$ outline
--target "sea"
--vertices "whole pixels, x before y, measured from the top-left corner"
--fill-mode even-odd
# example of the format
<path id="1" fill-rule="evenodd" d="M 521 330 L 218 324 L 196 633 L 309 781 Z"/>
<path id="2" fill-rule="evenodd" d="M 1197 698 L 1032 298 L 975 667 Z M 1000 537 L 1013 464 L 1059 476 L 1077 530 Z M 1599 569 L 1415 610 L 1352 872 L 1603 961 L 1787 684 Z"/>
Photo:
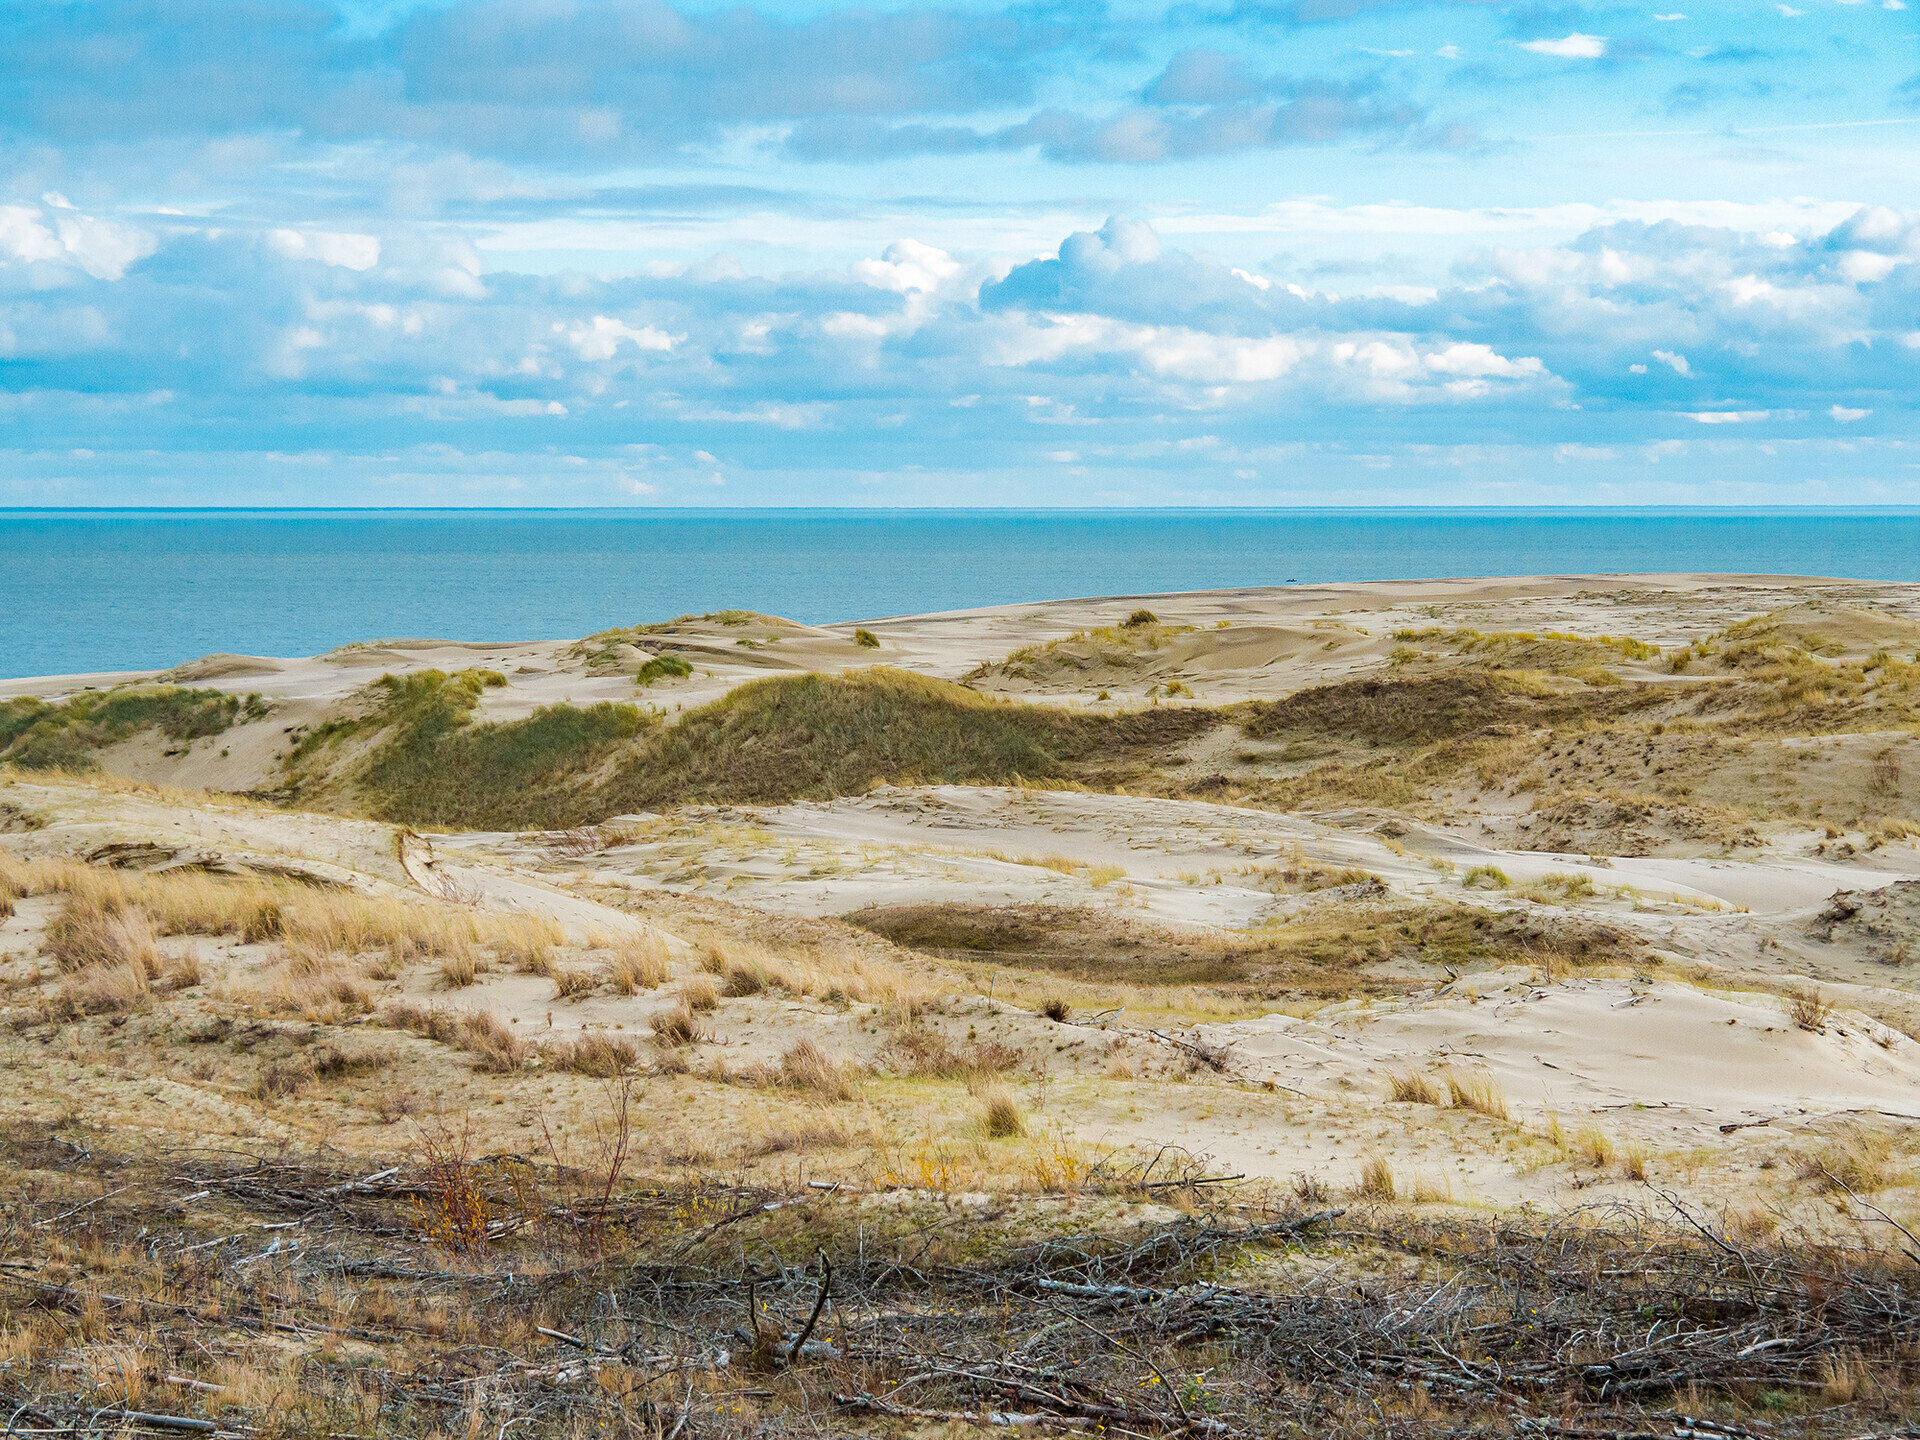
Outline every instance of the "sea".
<path id="1" fill-rule="evenodd" d="M 487 641 L 571 638 L 602 629 L 734 606 L 816 623 L 1073 597 L 1387 579 L 1639 572 L 1743 572 L 1920 582 L 1920 507 L 1865 510 L 1063 510 L 499 511 L 0 511 L 0 678 L 162 668 L 212 652 L 304 657 L 350 641 L 423 637 Z"/>

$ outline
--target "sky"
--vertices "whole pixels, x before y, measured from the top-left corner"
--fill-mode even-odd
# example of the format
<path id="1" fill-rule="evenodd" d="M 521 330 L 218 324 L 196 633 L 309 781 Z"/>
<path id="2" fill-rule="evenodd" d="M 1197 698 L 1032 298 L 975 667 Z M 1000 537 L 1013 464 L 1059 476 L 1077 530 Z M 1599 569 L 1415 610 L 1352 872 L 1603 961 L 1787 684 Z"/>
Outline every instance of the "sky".
<path id="1" fill-rule="evenodd" d="M 0 41 L 0 506 L 904 506 L 1920 504 L 1920 13 L 1902 1 L 1519 5 L 1480 0 L 879 0 L 434 0 L 5 0 Z"/>

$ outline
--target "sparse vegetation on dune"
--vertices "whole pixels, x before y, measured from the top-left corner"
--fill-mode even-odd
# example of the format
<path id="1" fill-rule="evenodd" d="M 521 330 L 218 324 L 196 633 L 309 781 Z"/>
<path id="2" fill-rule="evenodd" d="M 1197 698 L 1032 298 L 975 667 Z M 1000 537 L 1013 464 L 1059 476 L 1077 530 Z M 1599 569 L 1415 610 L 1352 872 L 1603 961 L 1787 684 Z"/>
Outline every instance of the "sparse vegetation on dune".
<path id="1" fill-rule="evenodd" d="M 220 734 L 239 722 L 264 717 L 268 705 L 259 695 L 240 696 L 217 690 L 158 686 L 131 686 L 79 695 L 55 704 L 28 697 L 0 700 L 0 762 L 29 770 L 64 769 L 83 772 L 97 765 L 97 750 L 148 729 L 157 729 L 171 741 L 185 742 Z"/>
<path id="2" fill-rule="evenodd" d="M 868 909 L 848 914 L 848 921 L 904 945 L 955 960 L 980 961 L 1121 984 L 1223 986 L 1253 994 L 1333 996 L 1400 993 L 1430 983 L 1393 967 L 1395 961 L 1433 967 L 1494 962 L 1582 965 L 1632 960 L 1644 951 L 1643 942 L 1616 927 L 1565 917 L 1488 911 L 1466 906 L 1438 907 L 1379 901 L 1333 909 L 1237 936 L 1176 931 L 1091 908 L 1044 906 L 917 905 Z"/>

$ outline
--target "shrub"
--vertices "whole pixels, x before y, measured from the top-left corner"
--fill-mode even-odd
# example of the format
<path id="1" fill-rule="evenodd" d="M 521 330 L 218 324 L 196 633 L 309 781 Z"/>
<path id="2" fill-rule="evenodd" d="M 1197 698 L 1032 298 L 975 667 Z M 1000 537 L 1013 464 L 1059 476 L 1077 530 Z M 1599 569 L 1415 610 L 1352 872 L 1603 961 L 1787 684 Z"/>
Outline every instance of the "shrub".
<path id="1" fill-rule="evenodd" d="M 871 630 L 860 628 L 854 631 L 854 641 L 860 648 L 876 649 L 880 648 L 880 640 Z"/>
<path id="2" fill-rule="evenodd" d="M 1071 1008 L 1066 998 L 1056 995 L 1045 998 L 1040 1007 L 1040 1013 L 1046 1018 L 1056 1023 L 1065 1023 L 1071 1015 Z"/>
<path id="3" fill-rule="evenodd" d="M 689 662 L 678 654 L 666 652 L 654 656 L 642 664 L 636 672 L 636 685 L 649 686 L 661 680 L 683 678 L 692 675 L 693 667 Z"/>
<path id="4" fill-rule="evenodd" d="M 987 1135 L 992 1138 L 1009 1138 L 1021 1136 L 1026 1132 L 1025 1120 L 1014 1096 L 1006 1086 L 996 1084 L 989 1087 L 983 1096 L 983 1124 Z"/>
<path id="5" fill-rule="evenodd" d="M 1123 623 L 1125 628 L 1137 628 L 1159 623 L 1157 615 L 1149 609 L 1139 608 L 1132 612 Z"/>
<path id="6" fill-rule="evenodd" d="M 1789 997 L 1788 1008 L 1789 1017 L 1798 1029 L 1814 1033 L 1823 1033 L 1827 1022 L 1831 1018 L 1834 1008 L 1832 1004 L 1817 987 L 1807 987 L 1796 991 Z"/>
<path id="7" fill-rule="evenodd" d="M 1465 888 L 1476 889 L 1499 890 L 1509 888 L 1512 882 L 1507 874 L 1498 866 L 1489 864 L 1471 867 L 1462 877 L 1462 882 Z"/>

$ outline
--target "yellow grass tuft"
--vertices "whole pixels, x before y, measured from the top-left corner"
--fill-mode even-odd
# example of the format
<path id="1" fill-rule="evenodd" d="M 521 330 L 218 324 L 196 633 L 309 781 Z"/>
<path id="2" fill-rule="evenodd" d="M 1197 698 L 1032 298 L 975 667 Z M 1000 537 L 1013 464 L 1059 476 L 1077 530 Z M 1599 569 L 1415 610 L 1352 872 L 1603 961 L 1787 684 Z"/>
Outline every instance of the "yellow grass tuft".
<path id="1" fill-rule="evenodd" d="M 1396 1196 L 1397 1188 L 1391 1168 L 1385 1157 L 1374 1153 L 1363 1160 L 1360 1175 L 1353 1192 L 1357 1198 L 1391 1202 Z"/>
<path id="2" fill-rule="evenodd" d="M 998 1139 L 1019 1137 L 1026 1133 L 1025 1119 L 1013 1093 L 1005 1085 L 995 1084 L 988 1087 L 982 1097 L 982 1121 L 985 1132 L 990 1138 Z"/>
<path id="3" fill-rule="evenodd" d="M 831 1103 L 851 1100 L 858 1095 L 857 1081 L 849 1067 L 834 1061 L 811 1039 L 802 1039 L 784 1053 L 781 1059 L 781 1079 L 786 1086 L 807 1092 Z"/>
<path id="4" fill-rule="evenodd" d="M 653 1014 L 649 1020 L 649 1025 L 657 1043 L 665 1047 L 677 1047 L 692 1044 L 697 1038 L 693 1009 L 683 996 L 679 1003 Z"/>
<path id="5" fill-rule="evenodd" d="M 573 1042 L 549 1048 L 548 1053 L 556 1067 L 575 1073 L 600 1078 L 616 1077 L 634 1068 L 639 1062 L 639 1049 L 630 1039 L 608 1035 L 602 1032 L 588 1032 Z"/>
<path id="6" fill-rule="evenodd" d="M 1390 1097 L 1393 1101 L 1438 1106 L 1443 1105 L 1445 1101 L 1439 1089 L 1427 1077 L 1413 1072 L 1401 1074 L 1388 1074 Z"/>
<path id="7" fill-rule="evenodd" d="M 1484 1073 L 1467 1076 L 1449 1070 L 1446 1079 L 1451 1105 L 1455 1108 L 1463 1108 L 1488 1117 L 1504 1121 L 1511 1118 L 1505 1096 L 1491 1076 Z"/>
<path id="8" fill-rule="evenodd" d="M 586 969 L 556 967 L 550 972 L 555 987 L 554 998 L 560 1000 L 579 999 L 591 994 L 598 986 L 598 977 Z"/>
<path id="9" fill-rule="evenodd" d="M 656 988 L 667 980 L 670 972 L 666 945 L 659 935 L 650 930 L 623 938 L 614 944 L 607 965 L 609 978 L 619 994 L 630 995 Z"/>

